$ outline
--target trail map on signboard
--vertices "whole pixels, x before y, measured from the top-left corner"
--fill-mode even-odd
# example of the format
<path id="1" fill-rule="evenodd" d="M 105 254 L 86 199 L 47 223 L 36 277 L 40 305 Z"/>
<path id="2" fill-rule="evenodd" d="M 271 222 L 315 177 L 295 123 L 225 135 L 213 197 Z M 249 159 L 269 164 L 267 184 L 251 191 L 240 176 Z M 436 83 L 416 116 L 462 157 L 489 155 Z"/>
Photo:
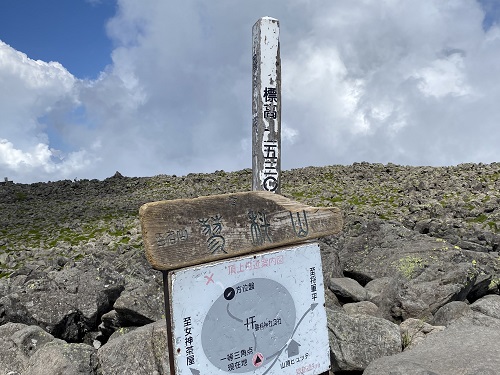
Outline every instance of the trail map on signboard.
<path id="1" fill-rule="evenodd" d="M 330 369 L 326 315 L 324 305 L 324 289 L 319 246 L 315 243 L 302 245 L 178 270 L 170 273 L 172 330 L 174 354 L 174 363 L 177 375 L 203 375 L 225 373 L 266 375 L 319 374 Z"/>

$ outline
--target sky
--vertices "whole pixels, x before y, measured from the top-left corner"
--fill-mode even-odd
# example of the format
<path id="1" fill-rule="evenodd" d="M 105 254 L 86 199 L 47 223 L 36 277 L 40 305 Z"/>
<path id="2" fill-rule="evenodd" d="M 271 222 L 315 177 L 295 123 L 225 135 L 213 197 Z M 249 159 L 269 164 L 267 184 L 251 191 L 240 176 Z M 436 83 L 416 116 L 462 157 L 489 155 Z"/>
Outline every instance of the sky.
<path id="1" fill-rule="evenodd" d="M 363 162 L 437 166 L 500 161 L 500 0 L 221 0 L 215 1 L 113 0 L 0 0 L 0 178 L 25 183 L 71 179 L 104 179 L 119 171 L 122 175 L 142 177 L 166 174 L 210 173 L 218 170 L 233 171 L 251 167 L 251 72 L 252 26 L 260 17 L 269 16 L 279 19 L 282 74 L 282 169 Z"/>

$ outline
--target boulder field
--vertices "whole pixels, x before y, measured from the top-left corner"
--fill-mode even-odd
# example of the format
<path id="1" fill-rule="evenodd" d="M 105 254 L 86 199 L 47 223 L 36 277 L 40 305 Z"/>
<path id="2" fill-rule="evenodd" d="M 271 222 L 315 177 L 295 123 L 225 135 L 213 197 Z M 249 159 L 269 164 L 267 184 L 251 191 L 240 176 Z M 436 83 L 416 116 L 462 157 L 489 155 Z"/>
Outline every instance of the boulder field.
<path id="1" fill-rule="evenodd" d="M 284 171 L 282 195 L 312 206 L 335 206 L 342 209 L 345 223 L 341 234 L 318 239 L 321 247 L 332 370 L 329 374 L 358 375 L 492 375 L 500 372 L 500 164 L 465 164 L 449 167 L 415 167 L 362 163 L 347 166 L 313 167 Z M 210 174 L 190 174 L 186 176 L 125 177 L 118 173 L 105 180 L 70 180 L 31 184 L 0 182 L 0 375 L 49 374 L 169 374 L 162 276 L 145 259 L 138 217 L 138 207 L 147 202 L 251 190 L 251 169 L 231 173 L 220 171 Z"/>

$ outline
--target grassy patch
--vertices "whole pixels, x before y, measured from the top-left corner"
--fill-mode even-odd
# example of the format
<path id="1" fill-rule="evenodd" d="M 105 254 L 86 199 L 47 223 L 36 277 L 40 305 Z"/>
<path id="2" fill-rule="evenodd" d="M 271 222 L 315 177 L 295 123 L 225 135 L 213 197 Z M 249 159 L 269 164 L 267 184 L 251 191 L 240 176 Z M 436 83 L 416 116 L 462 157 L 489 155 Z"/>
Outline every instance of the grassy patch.
<path id="1" fill-rule="evenodd" d="M 488 218 L 488 216 L 484 214 L 482 214 L 478 216 L 472 220 L 472 222 L 479 223 L 484 223 Z"/>

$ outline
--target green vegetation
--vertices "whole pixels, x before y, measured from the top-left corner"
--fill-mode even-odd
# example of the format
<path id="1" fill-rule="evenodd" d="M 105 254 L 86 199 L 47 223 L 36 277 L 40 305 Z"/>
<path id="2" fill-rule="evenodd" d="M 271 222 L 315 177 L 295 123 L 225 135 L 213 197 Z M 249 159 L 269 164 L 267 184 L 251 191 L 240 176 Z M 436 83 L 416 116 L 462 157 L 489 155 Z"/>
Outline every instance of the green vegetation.
<path id="1" fill-rule="evenodd" d="M 488 216 L 484 214 L 482 214 L 476 217 L 476 218 L 472 220 L 472 222 L 479 223 L 484 223 L 488 218 Z"/>
<path id="2" fill-rule="evenodd" d="M 15 193 L 15 197 L 17 201 L 25 201 L 27 198 L 27 194 L 24 192 L 20 191 Z"/>
<path id="3" fill-rule="evenodd" d="M 109 237 L 109 248 L 140 249 L 138 214 L 139 207 L 147 202 L 251 190 L 251 169 L 236 172 L 217 171 L 211 174 L 192 173 L 186 176 L 161 175 L 149 178 L 123 178 L 107 181 L 90 180 L 64 181 L 28 185 L 16 184 L 2 187 L 0 198 L 0 254 L 34 249 L 71 248 L 92 240 Z M 500 175 L 500 164 L 496 163 L 478 168 L 473 165 L 450 167 L 409 167 L 393 165 L 357 163 L 349 166 L 336 165 L 283 171 L 281 195 L 312 206 L 339 207 L 346 218 L 353 217 L 399 221 L 412 228 L 419 221 L 435 221 L 437 229 L 428 235 L 447 237 L 447 233 L 468 237 L 479 230 L 494 233 L 500 233 L 499 211 L 494 205 L 500 197 L 498 186 Z M 393 265 L 407 277 L 414 277 L 420 268 L 425 267 L 425 260 L 408 258 Z M 444 245 L 436 249 L 443 251 L 447 249 Z M 80 256 L 75 250 L 74 257 Z M 476 188 L 478 182 L 483 184 Z"/>
<path id="4" fill-rule="evenodd" d="M 493 290 L 499 288 L 500 284 L 500 277 L 496 277 L 498 278 L 493 278 L 490 283 L 488 287 L 488 289 Z"/>
<path id="5" fill-rule="evenodd" d="M 402 342 L 402 348 L 403 350 L 411 345 L 416 335 L 420 332 L 421 332 L 425 324 L 424 320 L 423 319 L 419 319 L 419 323 L 417 327 L 416 326 L 416 331 L 412 333 L 409 332 L 409 330 L 405 331 L 401 336 Z"/>

